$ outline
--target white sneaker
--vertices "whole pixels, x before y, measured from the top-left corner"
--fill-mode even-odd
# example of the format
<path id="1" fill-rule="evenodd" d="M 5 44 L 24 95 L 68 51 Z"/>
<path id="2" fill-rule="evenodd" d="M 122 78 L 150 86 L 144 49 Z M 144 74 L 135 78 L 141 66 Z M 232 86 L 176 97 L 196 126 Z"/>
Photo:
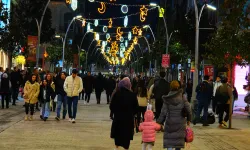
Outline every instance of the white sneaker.
<path id="1" fill-rule="evenodd" d="M 84 99 L 84 105 L 86 105 L 86 101 Z"/>
<path id="2" fill-rule="evenodd" d="M 218 116 L 219 115 L 215 114 L 215 118 L 218 118 Z"/>
<path id="3" fill-rule="evenodd" d="M 88 106 L 91 104 L 87 103 Z"/>
<path id="4" fill-rule="evenodd" d="M 75 119 L 72 119 L 72 123 L 75 123 Z"/>
<path id="5" fill-rule="evenodd" d="M 72 122 L 72 120 L 73 119 L 69 118 L 69 122 Z"/>

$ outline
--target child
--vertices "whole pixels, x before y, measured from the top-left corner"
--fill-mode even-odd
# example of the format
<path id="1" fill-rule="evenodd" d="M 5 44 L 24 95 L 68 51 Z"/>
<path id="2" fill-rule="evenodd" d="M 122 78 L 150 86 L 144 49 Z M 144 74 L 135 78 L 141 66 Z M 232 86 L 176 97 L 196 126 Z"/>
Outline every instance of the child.
<path id="1" fill-rule="evenodd" d="M 40 88 L 40 92 L 39 97 L 40 102 L 42 105 L 42 109 L 40 111 L 40 118 L 45 121 L 47 120 L 50 114 L 50 101 L 51 97 L 53 100 L 55 97 L 55 93 L 51 86 L 47 84 L 49 83 L 48 82 L 47 80 L 43 80 L 42 84 Z"/>
<path id="2" fill-rule="evenodd" d="M 139 129 L 142 133 L 142 150 L 146 150 L 148 147 L 148 150 L 152 150 L 153 145 L 154 147 L 155 138 L 156 134 L 155 131 L 159 131 L 161 128 L 161 126 L 153 121 L 154 119 L 154 114 L 151 110 L 147 110 L 145 113 L 145 117 L 144 115 L 145 120 L 144 122 L 140 124 Z"/>

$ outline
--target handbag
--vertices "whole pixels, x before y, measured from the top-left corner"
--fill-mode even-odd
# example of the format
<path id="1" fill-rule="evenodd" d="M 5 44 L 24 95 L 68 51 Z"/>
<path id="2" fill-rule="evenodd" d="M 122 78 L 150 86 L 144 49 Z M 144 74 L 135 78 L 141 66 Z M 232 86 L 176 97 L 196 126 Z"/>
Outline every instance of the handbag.
<path id="1" fill-rule="evenodd" d="M 194 138 L 194 134 L 192 129 L 190 128 L 192 127 L 187 126 L 189 127 L 187 127 L 185 132 L 186 132 L 185 142 L 189 143 L 193 142 Z"/>

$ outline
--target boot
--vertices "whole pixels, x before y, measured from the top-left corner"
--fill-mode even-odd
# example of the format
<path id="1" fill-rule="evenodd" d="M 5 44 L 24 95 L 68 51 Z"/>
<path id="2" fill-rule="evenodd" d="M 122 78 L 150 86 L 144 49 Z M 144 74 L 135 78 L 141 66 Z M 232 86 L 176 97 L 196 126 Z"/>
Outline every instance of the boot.
<path id="1" fill-rule="evenodd" d="M 24 120 L 27 121 L 28 119 L 28 115 L 26 115 Z"/>
<path id="2" fill-rule="evenodd" d="M 31 121 L 33 120 L 33 116 L 32 114 L 29 118 L 30 122 Z"/>

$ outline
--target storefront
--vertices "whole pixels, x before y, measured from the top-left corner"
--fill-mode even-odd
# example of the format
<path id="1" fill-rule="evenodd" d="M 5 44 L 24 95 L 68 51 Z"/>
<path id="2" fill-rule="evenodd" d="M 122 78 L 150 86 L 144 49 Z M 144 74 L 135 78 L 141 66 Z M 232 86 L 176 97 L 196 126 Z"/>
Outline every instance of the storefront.
<path id="1" fill-rule="evenodd" d="M 7 53 L 2 50 L 0 50 L 0 67 L 1 67 L 5 70 L 7 67 L 8 69 L 8 64 L 9 60 L 8 62 L 8 57 Z"/>

